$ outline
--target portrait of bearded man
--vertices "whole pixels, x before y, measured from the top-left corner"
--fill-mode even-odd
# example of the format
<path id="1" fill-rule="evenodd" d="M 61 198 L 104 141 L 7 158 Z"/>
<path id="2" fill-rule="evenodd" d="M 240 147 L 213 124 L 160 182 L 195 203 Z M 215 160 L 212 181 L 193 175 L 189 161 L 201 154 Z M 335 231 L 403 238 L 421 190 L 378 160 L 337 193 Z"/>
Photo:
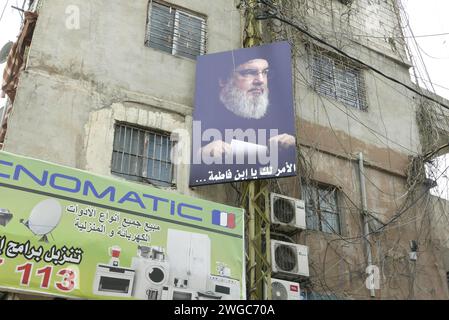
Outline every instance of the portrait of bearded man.
<path id="1" fill-rule="evenodd" d="M 197 84 L 196 107 L 193 121 L 200 120 L 201 130 L 201 142 L 193 140 L 193 163 L 192 170 L 198 173 L 198 160 L 208 168 L 202 168 L 208 172 L 228 170 L 231 164 L 234 170 L 244 169 L 246 164 L 253 164 L 257 168 L 268 163 L 261 163 L 257 160 L 251 162 L 251 158 L 237 157 L 243 153 L 247 156 L 251 152 L 261 154 L 267 153 L 276 156 L 275 168 L 279 161 L 289 160 L 296 162 L 296 136 L 291 87 L 291 65 L 279 67 L 279 63 L 274 62 L 279 54 L 290 54 L 290 48 L 288 43 L 282 43 L 276 47 L 282 52 L 275 50 L 264 50 L 260 47 L 209 55 L 212 59 L 204 65 L 200 62 L 197 71 Z M 284 84 L 280 78 L 273 81 L 272 74 L 274 70 L 277 74 L 287 77 Z M 227 135 L 228 130 L 239 130 L 243 135 Z M 191 181 L 194 185 L 198 180 Z M 260 130 L 264 131 L 262 135 Z"/>

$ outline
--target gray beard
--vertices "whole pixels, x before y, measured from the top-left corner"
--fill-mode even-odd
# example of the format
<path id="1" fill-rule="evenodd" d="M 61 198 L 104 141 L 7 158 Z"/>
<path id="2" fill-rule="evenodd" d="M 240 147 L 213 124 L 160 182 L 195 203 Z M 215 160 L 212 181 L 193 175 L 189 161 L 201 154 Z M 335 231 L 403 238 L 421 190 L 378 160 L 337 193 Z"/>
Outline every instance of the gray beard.
<path id="1" fill-rule="evenodd" d="M 225 106 L 229 110 L 238 116 L 249 119 L 259 119 L 265 116 L 268 108 L 269 103 L 268 94 L 268 89 L 265 89 L 263 94 L 259 96 L 247 96 L 245 92 L 242 91 L 237 88 L 230 82 L 228 82 L 220 94 L 220 100 Z"/>

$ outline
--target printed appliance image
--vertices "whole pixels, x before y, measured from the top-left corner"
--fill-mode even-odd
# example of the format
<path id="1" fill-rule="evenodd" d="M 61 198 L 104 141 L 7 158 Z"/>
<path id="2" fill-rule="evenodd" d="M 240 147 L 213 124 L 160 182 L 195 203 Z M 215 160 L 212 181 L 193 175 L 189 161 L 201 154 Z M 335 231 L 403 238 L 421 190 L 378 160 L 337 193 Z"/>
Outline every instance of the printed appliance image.
<path id="1" fill-rule="evenodd" d="M 210 239 L 207 235 L 171 229 L 168 229 L 167 238 L 167 253 L 170 264 L 170 280 L 167 287 L 172 286 L 176 288 L 193 289 L 197 291 L 205 291 L 207 287 L 208 278 L 210 274 L 211 262 L 211 244 Z"/>
<path id="2" fill-rule="evenodd" d="M 93 293 L 97 295 L 120 297 L 131 297 L 134 282 L 135 270 L 127 268 L 123 268 L 119 266 L 120 247 L 115 246 L 109 249 L 112 257 L 109 265 L 103 264 L 98 264 L 97 266 L 96 273 L 93 285 Z"/>
<path id="3" fill-rule="evenodd" d="M 210 291 L 221 297 L 221 300 L 240 300 L 240 283 L 238 280 L 227 277 L 216 275 L 210 275 L 208 283 L 208 291 Z"/>
<path id="4" fill-rule="evenodd" d="M 13 216 L 10 212 L 9 210 L 0 208 L 0 225 L 5 226 L 9 223 Z"/>
<path id="5" fill-rule="evenodd" d="M 138 246 L 138 256 L 132 258 L 131 268 L 135 270 L 135 276 L 133 292 L 132 294 L 135 298 L 147 300 L 162 300 L 162 294 L 163 286 L 167 284 L 169 279 L 169 265 L 163 248 L 157 247 L 152 247 Z"/>
<path id="6" fill-rule="evenodd" d="M 26 221 L 22 219 L 20 221 L 23 225 L 29 229 L 33 234 L 42 237 L 40 241 L 44 242 L 48 242 L 48 236 L 58 225 L 62 217 L 62 208 L 60 203 L 56 199 L 50 198 L 38 203 L 32 210 L 29 217 Z"/>
<path id="7" fill-rule="evenodd" d="M 164 286 L 162 292 L 162 300 L 198 300 L 198 293 L 196 290 L 187 288 L 183 288 L 171 286 Z"/>

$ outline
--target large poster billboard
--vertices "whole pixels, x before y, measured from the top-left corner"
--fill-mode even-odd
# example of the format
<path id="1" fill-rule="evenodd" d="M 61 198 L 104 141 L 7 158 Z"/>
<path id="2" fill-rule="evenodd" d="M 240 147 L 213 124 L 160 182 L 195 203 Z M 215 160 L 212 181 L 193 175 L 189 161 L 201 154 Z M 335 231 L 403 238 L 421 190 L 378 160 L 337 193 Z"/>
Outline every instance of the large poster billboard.
<path id="1" fill-rule="evenodd" d="M 296 140 L 295 119 L 293 106 L 291 49 L 288 42 L 280 42 L 261 46 L 200 56 L 197 60 L 195 107 L 193 118 L 192 158 L 190 180 L 190 186 L 194 186 L 268 178 L 277 178 L 296 175 Z"/>
<path id="2" fill-rule="evenodd" d="M 84 299 L 168 299 L 201 299 L 220 300 L 245 298 L 243 225 L 244 215 L 241 209 L 190 197 L 144 185 L 102 176 L 37 160 L 0 152 L 0 289 Z"/>

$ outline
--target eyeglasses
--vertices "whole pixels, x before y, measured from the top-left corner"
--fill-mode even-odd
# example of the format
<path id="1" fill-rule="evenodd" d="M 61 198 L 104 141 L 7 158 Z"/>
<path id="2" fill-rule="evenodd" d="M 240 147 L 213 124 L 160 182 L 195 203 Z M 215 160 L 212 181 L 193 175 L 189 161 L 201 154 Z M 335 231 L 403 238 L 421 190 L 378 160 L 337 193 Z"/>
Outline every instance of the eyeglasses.
<path id="1" fill-rule="evenodd" d="M 251 79 L 256 78 L 260 75 L 258 74 L 262 74 L 262 76 L 267 77 L 269 73 L 269 69 L 260 70 L 254 69 L 246 69 L 242 70 L 236 70 L 237 73 L 241 76 L 246 79 Z"/>

